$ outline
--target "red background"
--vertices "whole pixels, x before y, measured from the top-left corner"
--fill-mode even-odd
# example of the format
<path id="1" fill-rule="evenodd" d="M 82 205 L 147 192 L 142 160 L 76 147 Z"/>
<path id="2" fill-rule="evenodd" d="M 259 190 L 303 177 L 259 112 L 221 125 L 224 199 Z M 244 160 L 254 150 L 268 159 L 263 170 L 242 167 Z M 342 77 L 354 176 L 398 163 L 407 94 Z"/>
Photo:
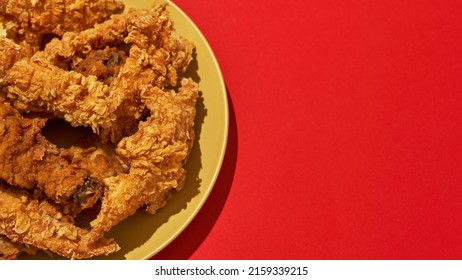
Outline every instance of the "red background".
<path id="1" fill-rule="evenodd" d="M 252 1 L 174 0 L 176 4 L 193 20 L 210 43 L 221 66 L 227 87 L 230 104 L 230 120 L 229 143 L 222 171 L 210 197 L 192 224 L 170 245 L 153 259 L 462 259 L 462 34 L 462 1 L 441 1 L 279 0 Z"/>

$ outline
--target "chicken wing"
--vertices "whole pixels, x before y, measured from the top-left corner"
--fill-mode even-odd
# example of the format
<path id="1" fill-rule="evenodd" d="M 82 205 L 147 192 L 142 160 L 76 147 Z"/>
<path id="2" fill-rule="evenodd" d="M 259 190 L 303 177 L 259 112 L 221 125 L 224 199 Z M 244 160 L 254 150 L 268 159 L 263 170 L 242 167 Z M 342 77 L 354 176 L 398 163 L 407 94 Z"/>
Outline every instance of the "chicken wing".
<path id="1" fill-rule="evenodd" d="M 46 119 L 40 118 L 25 118 L 0 98 L 0 178 L 12 185 L 27 189 L 33 189 L 37 188 L 44 192 L 46 196 L 59 203 L 68 204 L 73 201 L 76 207 L 86 208 L 90 207 L 95 203 L 102 193 L 102 183 L 92 176 L 89 171 L 79 166 L 79 162 L 73 162 L 71 155 L 68 151 L 59 148 L 52 144 L 41 134 L 41 130 L 45 125 Z"/>
<path id="2" fill-rule="evenodd" d="M 144 122 L 140 123 L 138 131 L 134 134 L 121 140 L 115 152 L 126 159 L 130 166 L 129 173 L 104 179 L 106 187 L 102 202 L 101 211 L 95 220 L 91 222 L 92 229 L 90 233 L 92 240 L 97 240 L 107 231 L 120 221 L 133 214 L 143 205 L 147 205 L 147 212 L 152 213 L 165 205 L 173 189 L 181 189 L 184 183 L 186 172 L 183 166 L 188 156 L 194 140 L 194 129 L 195 106 L 198 93 L 198 85 L 190 79 L 184 79 L 181 87 L 177 93 L 173 91 L 164 91 L 156 87 L 149 87 L 142 92 L 141 97 L 144 103 L 150 111 L 150 117 Z"/>
<path id="3" fill-rule="evenodd" d="M 48 250 L 65 257 L 74 259 L 89 258 L 99 255 L 106 255 L 119 250 L 119 247 L 113 240 L 104 238 L 90 244 L 84 237 L 88 235 L 88 231 L 77 227 L 68 220 L 73 220 L 61 213 L 56 205 L 50 203 L 46 200 L 38 200 L 31 197 L 25 192 L 6 186 L 0 182 L 0 204 L 2 211 L 0 218 L 0 235 L 4 235 L 13 242 L 18 242 L 30 245 L 43 250 Z"/>

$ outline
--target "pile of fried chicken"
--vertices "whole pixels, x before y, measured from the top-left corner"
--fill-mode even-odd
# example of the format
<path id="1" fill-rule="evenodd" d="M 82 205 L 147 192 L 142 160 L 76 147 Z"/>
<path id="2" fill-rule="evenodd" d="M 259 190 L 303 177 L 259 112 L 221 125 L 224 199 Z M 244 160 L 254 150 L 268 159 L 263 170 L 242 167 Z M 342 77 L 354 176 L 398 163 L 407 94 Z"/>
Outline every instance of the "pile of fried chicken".
<path id="1" fill-rule="evenodd" d="M 33 254 L 38 250 L 45 250 L 72 259 L 79 259 L 110 254 L 120 249 L 116 241 L 104 236 L 110 229 L 142 207 L 152 214 L 167 203 L 173 190 L 180 190 L 184 185 L 186 173 L 184 166 L 194 141 L 194 123 L 198 84 L 186 76 L 185 72 L 192 59 L 194 44 L 177 35 L 164 3 L 148 9 L 130 9 L 125 12 L 123 2 L 113 0 L 0 0 L 0 20 L 7 35 L 0 38 L 0 259 L 16 259 L 20 253 Z M 74 127 L 89 127 L 93 133 L 84 136 L 70 147 L 61 147 L 53 143 L 42 133 L 49 120 L 62 120 Z M 85 226 L 79 225 L 78 220 L 83 215 L 91 216 L 91 222 Z"/>

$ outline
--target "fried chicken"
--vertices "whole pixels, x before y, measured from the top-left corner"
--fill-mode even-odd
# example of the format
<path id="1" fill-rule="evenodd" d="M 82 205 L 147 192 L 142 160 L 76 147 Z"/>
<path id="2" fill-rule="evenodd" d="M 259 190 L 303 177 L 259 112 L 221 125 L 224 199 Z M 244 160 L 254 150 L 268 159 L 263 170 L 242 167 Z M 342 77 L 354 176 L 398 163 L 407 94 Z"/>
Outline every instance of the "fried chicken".
<path id="1" fill-rule="evenodd" d="M 64 149 L 60 149 L 50 142 L 41 134 L 41 130 L 45 125 L 47 119 L 39 118 L 26 118 L 22 116 L 13 108 L 0 98 L 0 178 L 12 185 L 27 189 L 38 189 L 44 192 L 46 196 L 61 204 L 68 204 L 75 201 L 76 206 L 83 208 L 91 207 L 97 200 L 102 192 L 102 184 L 96 178 L 92 177 L 89 171 L 81 167 L 78 162 L 73 162 L 70 153 Z"/>
<path id="2" fill-rule="evenodd" d="M 42 111 L 52 113 L 75 126 L 89 126 L 105 141 L 116 143 L 123 137 L 132 134 L 136 129 L 138 120 L 145 116 L 145 107 L 141 104 L 139 95 L 143 86 L 148 85 L 175 87 L 178 81 L 178 74 L 184 72 L 192 58 L 193 45 L 185 39 L 177 37 L 172 23 L 163 5 L 151 9 L 141 10 L 130 10 L 125 14 L 114 15 L 111 19 L 79 33 L 66 32 L 60 40 L 52 40 L 46 47 L 44 51 L 35 53 L 30 59 L 23 59 L 14 64 L 4 79 L 8 97 L 16 108 L 24 112 L 33 111 Z M 95 55 L 95 51 L 106 55 L 107 59 L 97 59 L 99 71 L 87 71 L 81 65 L 87 64 L 86 56 Z M 101 72 L 105 74 L 96 76 L 94 72 Z M 110 71 L 116 65 L 117 71 Z M 117 61 L 115 57 L 124 58 Z M 101 71 L 102 66 L 108 68 Z"/>
<path id="3" fill-rule="evenodd" d="M 24 244 L 19 244 L 11 242 L 8 238 L 2 235 L 0 235 L 0 260 L 11 260 L 16 259 L 19 255 L 20 253 L 25 252 L 31 255 L 33 255 L 37 252 L 36 248 L 28 246 Z"/>
<path id="4" fill-rule="evenodd" d="M 107 20 L 112 14 L 122 12 L 124 8 L 124 4 L 116 0 L 0 0 L 0 20 L 3 24 L 7 32 L 7 36 L 17 42 L 25 42 L 31 46 L 36 50 L 48 39 L 55 36 L 60 37 L 67 31 L 80 31 L 91 27 L 95 24 Z"/>
<path id="5" fill-rule="evenodd" d="M 142 92 L 141 97 L 144 103 L 150 111 L 150 117 L 144 122 L 140 123 L 138 131 L 134 134 L 121 140 L 115 152 L 130 163 L 130 173 L 108 178 L 104 180 L 107 187 L 103 196 L 101 210 L 97 218 L 91 222 L 92 229 L 91 234 L 93 240 L 97 240 L 107 231 L 120 221 L 133 214 L 143 205 L 147 205 L 147 212 L 152 213 L 164 206 L 170 196 L 170 192 L 175 189 L 180 190 L 184 183 L 186 172 L 183 166 L 188 156 L 194 140 L 194 132 L 193 128 L 196 109 L 195 105 L 198 94 L 198 85 L 190 79 L 184 79 L 178 93 L 171 91 L 164 91 L 156 87 L 148 87 Z"/>
<path id="6" fill-rule="evenodd" d="M 26 193 L 13 188 L 9 188 L 0 183 L 0 207 L 2 210 L 0 217 L 0 235 L 4 235 L 10 240 L 15 243 L 22 243 L 30 245 L 43 250 L 49 250 L 67 258 L 75 259 L 88 258 L 99 255 L 106 255 L 114 252 L 120 249 L 118 245 L 112 240 L 103 238 L 90 244 L 85 238 L 88 234 L 87 230 L 74 226 L 70 217 L 63 215 L 57 206 L 48 202 L 47 200 L 40 200 L 32 198 Z"/>
<path id="7" fill-rule="evenodd" d="M 148 9 L 130 10 L 122 14 L 123 5 L 118 0 L 0 0 L 0 19 L 7 31 L 7 38 L 0 37 L 0 258 L 15 258 L 20 252 L 38 249 L 51 251 L 65 257 L 77 259 L 109 254 L 120 249 L 117 244 L 104 236 L 111 228 L 144 206 L 151 215 L 167 203 L 173 191 L 181 189 L 185 183 L 186 171 L 184 167 L 194 141 L 194 121 L 199 90 L 198 83 L 183 76 L 193 56 L 194 44 L 177 35 L 164 3 Z M 48 140 L 42 131 L 50 119 L 58 119 L 74 127 L 89 127 L 93 132 L 69 146 L 59 147 Z"/>

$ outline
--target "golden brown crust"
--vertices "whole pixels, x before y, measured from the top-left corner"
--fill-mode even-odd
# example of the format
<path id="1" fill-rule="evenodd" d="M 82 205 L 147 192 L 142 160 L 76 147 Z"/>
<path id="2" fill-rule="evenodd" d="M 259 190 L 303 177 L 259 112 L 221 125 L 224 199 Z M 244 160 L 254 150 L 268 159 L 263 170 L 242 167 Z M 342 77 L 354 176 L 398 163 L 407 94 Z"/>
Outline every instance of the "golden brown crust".
<path id="1" fill-rule="evenodd" d="M 179 78 L 178 74 L 184 72 L 192 58 L 193 44 L 176 36 L 172 23 L 163 6 L 145 10 L 131 10 L 124 14 L 114 15 L 111 19 L 79 33 L 66 33 L 61 40 L 53 40 L 48 44 L 43 52 L 37 52 L 28 60 L 21 60 L 12 67 L 5 79 L 8 97 L 16 108 L 22 111 L 40 111 L 51 112 L 75 126 L 89 126 L 106 141 L 117 142 L 123 137 L 136 131 L 137 122 L 143 115 L 144 110 L 139 97 L 143 86 L 152 84 L 159 87 L 176 86 Z M 113 45 L 121 49 L 129 48 L 129 54 L 117 75 L 108 86 L 95 75 L 86 76 L 76 71 L 72 71 L 82 60 L 81 56 L 85 56 L 93 50 L 103 49 L 109 45 Z"/>
<path id="2" fill-rule="evenodd" d="M 17 42 L 26 42 L 36 50 L 39 48 L 44 35 L 62 36 L 66 31 L 81 31 L 107 19 L 113 14 L 122 12 L 124 8 L 124 4 L 116 0 L 0 0 L 0 21 L 4 24 L 8 37 Z"/>
<path id="3" fill-rule="evenodd" d="M 23 57 L 31 55 L 31 49 L 27 46 L 22 45 L 22 46 L 15 43 L 11 40 L 0 35 L 0 87 L 3 83 L 3 79 L 7 72 L 14 64 L 16 62 Z"/>
<path id="4" fill-rule="evenodd" d="M 119 246 L 112 240 L 102 238 L 90 245 L 84 238 L 87 234 L 87 230 L 79 228 L 69 222 L 70 218 L 65 216 L 60 212 L 58 207 L 45 200 L 33 199 L 26 193 L 7 187 L 0 183 L 0 206 L 2 210 L 0 217 L 0 234 L 4 235 L 14 242 L 18 242 L 28 244 L 40 249 L 49 250 L 65 257 L 74 259 L 87 258 L 98 255 L 106 255 L 118 250 Z"/>
<path id="5" fill-rule="evenodd" d="M 195 106 L 198 93 L 198 85 L 190 79 L 184 79 L 178 92 L 170 91 L 164 91 L 156 87 L 149 87 L 142 93 L 142 100 L 151 113 L 150 117 L 144 122 L 140 123 L 138 131 L 134 134 L 121 140 L 116 149 L 117 154 L 125 158 L 130 165 L 130 173 L 108 178 L 104 180 L 107 187 L 102 202 L 101 210 L 97 218 L 92 223 L 92 238 L 97 239 L 116 224 L 130 215 L 134 214 L 137 209 L 144 205 L 148 206 L 147 211 L 153 213 L 165 204 L 169 197 L 172 190 L 181 188 L 183 183 L 186 172 L 183 166 L 188 156 L 194 140 L 193 124 L 196 111 Z"/>
<path id="6" fill-rule="evenodd" d="M 130 10 L 123 14 L 115 14 L 108 20 L 76 31 L 68 21 L 68 10 L 59 8 L 62 0 L 27 0 L 12 8 L 18 0 L 0 0 L 0 18 L 7 22 L 8 36 L 16 41 L 0 39 L 0 92 L 0 176 L 5 182 L 0 181 L 0 236 L 6 236 L 8 256 L 15 257 L 17 250 L 11 244 L 19 246 L 23 244 L 54 252 L 68 258 L 86 258 L 115 252 L 119 248 L 114 241 L 105 239 L 104 234 L 121 221 L 142 207 L 152 214 L 167 203 L 173 190 L 182 189 L 186 174 L 184 166 L 194 141 L 195 106 L 199 91 L 197 83 L 182 76 L 192 59 L 194 45 L 177 35 L 164 4 L 145 10 Z M 90 126 L 95 134 L 85 138 L 68 149 L 60 148 L 48 141 L 41 133 L 48 117 L 61 118 L 73 126 Z M 37 51 L 37 43 L 46 32 L 61 36 L 48 42 L 42 51 Z M 76 226 L 78 219 L 88 213 L 97 217 L 84 228 Z M 70 6 L 80 4 L 86 12 L 96 1 L 84 0 L 66 1 Z M 15 13 L 23 13 L 28 9 L 32 11 L 14 20 L 7 18 Z M 44 32 L 33 31 L 40 25 Z M 100 19 L 106 17 L 104 13 L 94 17 Z M 55 23 L 58 27 L 51 28 L 49 23 Z M 108 0 L 100 3 L 117 3 Z M 56 5 L 51 8 L 46 3 Z"/>
<path id="7" fill-rule="evenodd" d="M 0 260 L 12 260 L 17 258 L 22 252 L 26 252 L 28 254 L 33 255 L 37 252 L 36 248 L 28 246 L 24 244 L 14 243 L 7 238 L 6 236 L 0 235 Z"/>
<path id="8" fill-rule="evenodd" d="M 93 136 L 86 137 L 82 139 L 68 150 L 72 156 L 73 162 L 77 164 L 82 168 L 90 171 L 91 175 L 102 182 L 106 178 L 116 176 L 124 173 L 128 173 L 129 167 L 128 163 L 116 154 L 114 146 L 110 144 L 105 144 L 100 141 L 99 137 L 92 135 Z"/>
<path id="9" fill-rule="evenodd" d="M 76 199 L 75 195 L 80 189 L 84 188 L 89 181 L 95 181 L 87 170 L 83 169 L 70 158 L 70 156 L 64 149 L 60 149 L 50 142 L 41 134 L 41 130 L 45 125 L 45 119 L 39 118 L 26 118 L 21 115 L 0 98 L 0 178 L 4 180 L 9 184 L 27 189 L 32 189 L 36 188 L 43 191 L 47 197 L 51 198 L 58 203 L 67 204 L 71 201 L 76 201 L 80 207 L 86 208 L 92 206 L 96 201 L 96 199 L 88 199 L 84 202 Z M 102 188 L 100 187 L 95 189 L 93 195 L 97 197 L 102 193 Z"/>

